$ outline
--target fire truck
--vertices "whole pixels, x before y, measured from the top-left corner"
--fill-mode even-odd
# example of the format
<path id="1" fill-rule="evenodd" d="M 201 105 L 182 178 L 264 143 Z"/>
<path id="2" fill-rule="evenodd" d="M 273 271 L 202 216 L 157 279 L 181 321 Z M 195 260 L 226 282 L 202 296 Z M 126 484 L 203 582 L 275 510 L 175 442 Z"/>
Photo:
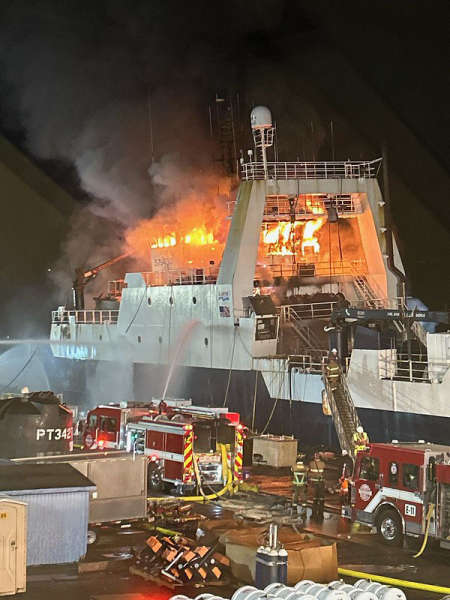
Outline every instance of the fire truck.
<path id="1" fill-rule="evenodd" d="M 203 488 L 215 488 L 226 484 L 227 473 L 230 472 L 234 481 L 242 481 L 244 428 L 240 421 L 239 413 L 230 412 L 225 408 L 208 408 L 192 406 L 189 400 L 165 400 L 138 406 L 134 404 L 118 406 L 108 405 L 98 407 L 88 413 L 84 437 L 85 447 L 91 449 L 124 448 L 130 452 L 144 454 L 148 457 L 148 488 L 157 493 L 168 487 L 175 487 L 180 492 L 184 493 L 195 488 L 200 482 Z M 222 448 L 226 451 L 226 464 L 224 464 Z"/>
<path id="2" fill-rule="evenodd" d="M 355 522 L 374 527 L 381 541 L 389 546 L 402 547 L 404 539 L 419 538 L 428 535 L 438 541 L 441 547 L 450 548 L 450 446 L 446 446 L 422 442 L 414 443 L 402 443 L 394 442 L 390 444 L 369 444 L 365 450 L 357 453 L 354 473 L 350 481 L 350 505 L 343 507 L 343 516 Z"/>

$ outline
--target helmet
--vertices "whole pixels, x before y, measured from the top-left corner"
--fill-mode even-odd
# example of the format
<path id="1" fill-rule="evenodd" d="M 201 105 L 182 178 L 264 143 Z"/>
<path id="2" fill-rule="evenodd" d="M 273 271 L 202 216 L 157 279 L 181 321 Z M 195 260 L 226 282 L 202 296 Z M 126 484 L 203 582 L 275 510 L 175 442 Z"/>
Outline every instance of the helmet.
<path id="1" fill-rule="evenodd" d="M 361 426 L 357 426 L 356 431 L 359 433 L 363 433 L 364 431 L 363 427 Z"/>
<path id="2" fill-rule="evenodd" d="M 348 451 L 345 449 L 343 449 L 342 452 L 342 456 L 346 456 L 348 455 Z"/>
<path id="3" fill-rule="evenodd" d="M 337 349 L 335 348 L 333 348 L 331 352 L 333 353 L 331 354 L 337 354 Z"/>

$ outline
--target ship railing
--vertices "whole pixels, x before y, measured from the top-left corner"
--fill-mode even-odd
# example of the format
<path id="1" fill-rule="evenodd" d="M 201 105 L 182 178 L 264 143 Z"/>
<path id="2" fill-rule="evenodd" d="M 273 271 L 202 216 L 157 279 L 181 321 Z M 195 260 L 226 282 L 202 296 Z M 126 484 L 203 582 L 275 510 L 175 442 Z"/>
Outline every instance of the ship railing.
<path id="1" fill-rule="evenodd" d="M 382 158 L 371 161 L 347 161 L 313 162 L 268 162 L 265 166 L 263 162 L 252 162 L 241 164 L 241 176 L 244 181 L 253 180 L 262 180 L 267 179 L 280 180 L 301 179 L 299 180 L 318 179 L 344 179 L 373 178 L 377 177 L 380 167 Z"/>
<path id="2" fill-rule="evenodd" d="M 361 213 L 362 209 L 359 201 L 354 199 L 351 194 L 334 197 L 333 201 L 325 197 L 311 196 L 301 196 L 295 206 L 295 218 L 298 220 L 316 219 L 325 216 L 332 202 L 339 216 L 351 215 Z M 264 222 L 290 221 L 291 217 L 291 207 L 287 195 L 267 196 L 266 198 L 263 217 Z M 236 205 L 236 200 L 227 202 L 228 218 L 233 215 Z"/>
<path id="3" fill-rule="evenodd" d="M 289 356 L 289 364 L 291 371 L 296 372 L 303 374 L 320 374 L 322 371 L 322 365 L 323 357 L 327 354 L 326 351 L 318 351 L 313 354 L 298 354 Z"/>
<path id="4" fill-rule="evenodd" d="M 282 323 L 289 322 L 293 319 L 297 320 L 314 319 L 325 319 L 330 318 L 337 304 L 336 302 L 321 302 L 323 303 L 295 304 L 283 305 L 278 308 Z"/>
<path id="5" fill-rule="evenodd" d="M 288 264 L 272 264 L 268 261 L 269 266 L 273 277 L 290 277 L 295 276 L 302 277 L 324 277 L 353 276 L 356 267 L 360 274 L 367 274 L 367 268 L 366 263 L 362 258 L 361 260 L 345 261 L 322 261 L 317 262 L 313 261 L 309 262 L 305 261 Z"/>
<path id="6" fill-rule="evenodd" d="M 414 382 L 437 383 L 441 383 L 450 366 L 450 361 L 444 362 L 439 362 L 424 360 L 424 354 L 410 354 L 398 353 L 394 350 L 392 351 L 384 351 L 379 360 L 379 373 L 381 379 L 387 379 Z"/>
<path id="7" fill-rule="evenodd" d="M 57 310 L 52 312 L 52 324 L 113 324 L 117 324 L 119 315 L 119 310 Z"/>
<path id="8" fill-rule="evenodd" d="M 204 269 L 188 269 L 184 270 L 176 270 L 143 272 L 142 275 L 147 286 L 178 285 L 195 285 L 214 284 L 217 282 L 218 270 L 205 271 Z"/>

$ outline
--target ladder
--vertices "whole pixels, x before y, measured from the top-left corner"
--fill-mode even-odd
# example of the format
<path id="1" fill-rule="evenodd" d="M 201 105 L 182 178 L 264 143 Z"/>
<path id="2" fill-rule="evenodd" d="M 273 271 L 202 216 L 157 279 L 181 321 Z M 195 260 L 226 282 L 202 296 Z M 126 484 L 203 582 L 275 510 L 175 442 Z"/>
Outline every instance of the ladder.
<path id="1" fill-rule="evenodd" d="M 333 387 L 329 379 L 326 367 L 326 361 L 324 361 L 322 370 L 325 389 L 331 413 L 341 448 L 347 451 L 350 456 L 355 459 L 356 453 L 354 437 L 357 427 L 361 425 L 356 409 L 346 382 L 345 376 L 341 368 L 339 368 L 339 376 L 337 383 L 333 380 Z"/>
<path id="2" fill-rule="evenodd" d="M 377 296 L 369 282 L 366 275 L 355 274 L 353 277 L 355 285 L 355 289 L 359 300 L 363 302 L 365 306 L 372 308 L 384 308 L 383 300 L 378 297 Z"/>

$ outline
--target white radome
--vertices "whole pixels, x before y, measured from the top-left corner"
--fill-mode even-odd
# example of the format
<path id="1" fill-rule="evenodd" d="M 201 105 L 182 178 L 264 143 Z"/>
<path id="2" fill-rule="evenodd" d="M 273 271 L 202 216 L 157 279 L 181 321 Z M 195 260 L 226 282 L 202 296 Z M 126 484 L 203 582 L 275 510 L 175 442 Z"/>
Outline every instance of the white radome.
<path id="1" fill-rule="evenodd" d="M 272 120 L 271 112 L 267 107 L 263 106 L 256 106 L 251 113 L 251 125 L 252 129 L 268 129 L 273 127 Z"/>

